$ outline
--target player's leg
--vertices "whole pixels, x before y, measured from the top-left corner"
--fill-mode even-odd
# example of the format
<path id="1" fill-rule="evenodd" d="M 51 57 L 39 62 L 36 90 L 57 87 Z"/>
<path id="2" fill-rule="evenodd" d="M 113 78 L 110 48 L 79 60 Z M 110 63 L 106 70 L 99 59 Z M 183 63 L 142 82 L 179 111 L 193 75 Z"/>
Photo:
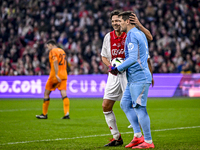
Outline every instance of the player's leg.
<path id="1" fill-rule="evenodd" d="M 124 92 L 120 105 L 122 109 L 126 115 L 127 118 L 133 127 L 134 133 L 141 133 L 141 132 L 137 116 L 132 105 L 131 95 L 129 90 L 129 86 L 127 86 Z"/>
<path id="2" fill-rule="evenodd" d="M 115 102 L 114 100 L 104 99 L 102 104 L 103 110 L 103 111 L 105 118 L 107 124 L 110 130 L 112 135 L 113 135 L 113 139 L 107 144 L 103 146 L 116 146 L 121 145 L 123 144 L 123 140 L 122 140 L 121 136 L 117 127 L 115 114 L 114 113 L 112 109 Z"/>
<path id="3" fill-rule="evenodd" d="M 70 102 L 68 96 L 67 98 L 66 90 L 62 90 L 60 91 L 62 96 L 63 102 L 64 116 L 62 119 L 70 119 L 69 114 Z"/>
<path id="4" fill-rule="evenodd" d="M 104 99 L 102 105 L 103 111 L 105 118 L 107 124 L 110 130 L 112 135 L 113 135 L 113 138 L 117 140 L 119 137 L 120 136 L 118 128 L 117 129 L 116 118 L 114 112 L 112 110 L 113 106 L 115 102 L 114 100 Z"/>
<path id="5" fill-rule="evenodd" d="M 113 135 L 113 138 L 117 140 L 119 137 L 119 133 L 116 122 L 116 118 L 113 111 L 112 110 L 113 106 L 115 102 L 115 101 L 107 99 L 104 99 L 102 105 L 103 111 L 105 118 L 107 124 L 110 130 L 112 135 Z"/>
<path id="6" fill-rule="evenodd" d="M 118 75 L 120 80 L 122 91 L 124 92 L 126 88 L 127 84 L 126 70 L 125 72 L 124 70 L 124 72 Z M 129 128 L 133 128 L 131 124 L 127 127 Z"/>
<path id="7" fill-rule="evenodd" d="M 46 83 L 44 95 L 43 106 L 43 113 L 40 115 L 36 115 L 36 118 L 41 119 L 47 119 L 48 107 L 49 107 L 50 99 L 50 97 L 49 96 L 52 90 L 53 92 L 56 88 L 56 83 L 53 83 L 49 78 Z"/>
<path id="8" fill-rule="evenodd" d="M 68 97 L 67 96 L 67 91 L 66 93 L 67 85 L 67 80 L 62 80 L 59 86 L 58 87 L 59 91 L 60 90 L 63 101 L 63 107 L 64 113 L 64 117 L 61 118 L 63 119 L 70 119 L 69 114 L 70 102 Z"/>
<path id="9" fill-rule="evenodd" d="M 43 103 L 43 111 L 42 109 L 43 113 L 40 115 L 36 115 L 36 118 L 41 119 L 47 119 L 48 117 L 47 118 L 48 109 L 50 101 L 50 97 L 49 96 L 51 92 L 52 91 L 46 90 L 48 89 L 45 89 Z"/>
<path id="10" fill-rule="evenodd" d="M 116 146 L 121 145 L 123 144 L 123 140 L 122 140 L 121 136 L 117 127 L 116 119 L 115 115 L 113 111 L 113 106 L 115 102 L 116 101 L 120 101 L 122 96 L 122 90 L 120 84 L 119 78 L 116 76 L 109 74 L 105 90 L 102 106 L 104 115 L 105 117 L 106 122 L 110 130 L 112 135 L 113 135 L 113 139 L 107 144 L 104 146 Z"/>
<path id="11" fill-rule="evenodd" d="M 139 145 L 137 146 L 132 147 L 135 148 L 154 148 L 154 145 L 152 141 L 150 126 L 150 119 L 146 109 L 146 105 L 147 101 L 148 92 L 150 84 L 146 84 L 146 83 L 144 84 L 133 84 L 130 86 L 131 94 L 133 101 L 135 102 L 133 106 L 134 106 L 134 109 L 137 115 L 141 126 L 144 134 L 144 137 L 145 141 Z"/>
<path id="12" fill-rule="evenodd" d="M 125 146 L 126 148 L 131 147 L 132 147 L 141 143 L 145 140 L 144 139 L 141 132 L 140 127 L 138 120 L 138 118 L 135 112 L 133 107 L 132 106 L 131 94 L 130 93 L 129 87 L 128 84 L 124 92 L 120 105 L 122 109 L 126 115 L 127 118 L 133 127 L 134 134 L 134 138 L 133 139 L 129 144 Z"/>
<path id="13" fill-rule="evenodd" d="M 50 98 L 49 96 L 50 94 L 52 92 L 46 89 L 45 90 L 44 95 L 43 108 L 43 113 L 45 116 L 48 112 L 49 102 L 50 104 Z"/>
<path id="14" fill-rule="evenodd" d="M 146 106 L 144 106 L 138 105 L 135 109 L 136 113 L 138 114 L 138 118 L 139 118 L 142 129 L 144 134 L 144 138 L 145 138 L 144 142 L 137 146 L 133 147 L 133 149 L 144 148 L 153 148 L 155 147 L 152 140 L 150 126 L 150 119 L 146 109 Z"/>

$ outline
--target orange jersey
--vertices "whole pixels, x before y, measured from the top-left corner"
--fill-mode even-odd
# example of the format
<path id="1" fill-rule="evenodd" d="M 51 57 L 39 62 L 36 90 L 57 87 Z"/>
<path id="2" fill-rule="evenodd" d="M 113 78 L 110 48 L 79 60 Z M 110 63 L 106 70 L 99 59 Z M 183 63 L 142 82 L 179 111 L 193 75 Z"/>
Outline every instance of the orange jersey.
<path id="1" fill-rule="evenodd" d="M 53 48 L 49 53 L 49 60 L 51 68 L 50 75 L 49 74 L 49 79 L 53 80 L 54 82 L 56 79 L 57 81 L 55 72 L 54 67 L 54 62 L 57 61 L 58 63 L 58 76 L 59 76 L 61 80 L 67 79 L 67 67 L 66 69 L 67 64 L 66 57 L 66 53 L 64 52 L 65 51 L 59 48 Z"/>

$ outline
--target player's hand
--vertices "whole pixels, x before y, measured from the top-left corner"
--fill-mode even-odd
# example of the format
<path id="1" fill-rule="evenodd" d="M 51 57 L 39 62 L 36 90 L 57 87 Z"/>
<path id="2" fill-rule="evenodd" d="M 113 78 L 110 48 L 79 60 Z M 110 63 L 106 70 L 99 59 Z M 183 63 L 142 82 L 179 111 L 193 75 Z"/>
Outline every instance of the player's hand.
<path id="1" fill-rule="evenodd" d="M 131 24 L 132 23 L 139 26 L 140 23 L 137 17 L 136 14 L 132 13 L 132 15 L 130 15 L 129 19 Z M 132 16 L 133 15 L 133 16 Z"/>
<path id="2" fill-rule="evenodd" d="M 154 85 L 154 79 L 152 77 L 152 88 Z"/>
<path id="3" fill-rule="evenodd" d="M 117 75 L 119 72 L 117 68 L 115 66 L 115 69 L 110 72 L 112 74 L 116 76 L 117 76 Z"/>
<path id="4" fill-rule="evenodd" d="M 109 65 L 109 70 L 108 71 L 112 74 L 116 76 L 117 76 L 117 75 L 119 72 L 116 67 L 110 66 Z"/>
<path id="5" fill-rule="evenodd" d="M 108 68 L 108 72 L 110 72 L 115 69 L 115 66 L 113 66 L 109 65 Z"/>
<path id="6" fill-rule="evenodd" d="M 61 80 L 57 74 L 56 77 L 59 83 L 60 81 L 61 83 Z"/>

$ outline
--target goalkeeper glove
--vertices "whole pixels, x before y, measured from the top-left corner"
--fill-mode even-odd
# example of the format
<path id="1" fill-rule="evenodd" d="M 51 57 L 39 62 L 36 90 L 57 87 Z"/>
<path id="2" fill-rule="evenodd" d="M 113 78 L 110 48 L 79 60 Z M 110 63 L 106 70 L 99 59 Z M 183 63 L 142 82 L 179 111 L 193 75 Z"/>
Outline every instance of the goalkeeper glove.
<path id="1" fill-rule="evenodd" d="M 117 67 L 109 66 L 108 65 L 109 69 L 108 72 L 109 72 L 114 75 L 115 75 L 116 77 L 119 72 L 117 69 Z"/>

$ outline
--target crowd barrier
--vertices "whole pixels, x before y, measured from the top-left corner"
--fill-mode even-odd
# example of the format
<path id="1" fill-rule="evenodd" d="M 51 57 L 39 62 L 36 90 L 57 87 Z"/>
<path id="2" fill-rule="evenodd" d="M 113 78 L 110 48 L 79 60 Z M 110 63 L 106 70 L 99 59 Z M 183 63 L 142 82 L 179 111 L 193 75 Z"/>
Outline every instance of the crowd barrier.
<path id="1" fill-rule="evenodd" d="M 150 86 L 148 97 L 176 97 L 180 96 L 195 97 L 200 97 L 200 74 L 191 74 L 187 75 L 179 74 L 154 74 L 154 79 L 155 83 L 154 87 Z M 45 88 L 45 84 L 49 76 L 0 76 L 0 98 L 43 98 Z M 68 77 L 67 90 L 67 94 L 69 98 L 102 98 L 106 84 L 107 80 L 107 75 L 69 75 Z M 59 98 L 61 97 L 60 93 L 57 89 L 56 91 L 51 93 L 51 98 Z"/>

